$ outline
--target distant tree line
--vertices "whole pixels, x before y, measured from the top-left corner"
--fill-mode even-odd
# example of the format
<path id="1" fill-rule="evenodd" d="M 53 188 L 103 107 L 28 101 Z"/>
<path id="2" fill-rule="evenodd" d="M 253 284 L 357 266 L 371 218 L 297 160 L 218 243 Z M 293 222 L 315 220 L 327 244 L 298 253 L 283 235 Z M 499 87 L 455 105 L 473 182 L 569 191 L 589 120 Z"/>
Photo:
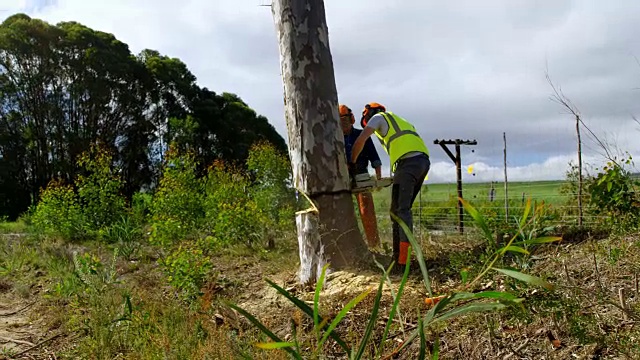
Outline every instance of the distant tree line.
<path id="1" fill-rule="evenodd" d="M 154 50 L 144 50 L 137 55 L 131 53 L 128 46 L 110 34 L 94 30 L 76 22 L 60 22 L 56 26 L 20 13 L 6 19 L 0 26 L 0 216 L 15 218 L 37 200 L 39 191 L 55 178 L 72 182 L 79 170 L 76 158 L 96 142 L 105 146 L 114 154 L 113 161 L 121 169 L 125 185 L 125 195 L 130 196 L 141 189 L 152 188 L 157 181 L 162 164 L 163 151 L 169 143 L 194 153 L 201 172 L 216 159 L 243 164 L 253 143 L 266 140 L 285 152 L 287 144 L 265 117 L 259 115 L 237 96 L 229 93 L 217 94 L 196 84 L 196 78 L 179 59 L 167 57 Z"/>

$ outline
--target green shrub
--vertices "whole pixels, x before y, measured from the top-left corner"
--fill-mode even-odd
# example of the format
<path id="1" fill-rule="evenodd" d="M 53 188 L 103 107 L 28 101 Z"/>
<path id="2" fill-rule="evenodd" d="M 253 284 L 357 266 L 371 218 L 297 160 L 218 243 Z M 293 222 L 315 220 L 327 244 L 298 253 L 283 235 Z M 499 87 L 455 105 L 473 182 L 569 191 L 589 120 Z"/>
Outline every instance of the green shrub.
<path id="1" fill-rule="evenodd" d="M 150 223 L 151 227 L 150 242 L 157 245 L 169 246 L 177 242 L 195 235 L 204 217 L 202 183 L 196 176 L 196 164 L 192 153 L 180 154 L 171 147 L 166 155 L 166 161 L 157 190 L 153 197 L 150 208 L 151 219 Z"/>
<path id="2" fill-rule="evenodd" d="M 590 196 L 590 204 L 595 214 L 607 216 L 609 224 L 614 225 L 620 225 L 624 227 L 635 226 L 638 220 L 640 213 L 640 203 L 637 198 L 636 193 L 636 189 L 638 185 L 638 181 L 632 178 L 630 171 L 624 168 L 625 165 L 630 165 L 632 160 L 631 156 L 620 162 L 611 161 L 598 172 L 596 176 L 587 183 L 587 190 Z"/>
<path id="3" fill-rule="evenodd" d="M 252 153 L 247 165 L 253 177 L 249 177 L 242 169 L 218 160 L 207 168 L 206 176 L 198 179 L 197 166 L 193 154 L 186 152 L 181 153 L 172 145 L 166 155 L 166 160 L 158 187 L 148 207 L 150 216 L 150 243 L 159 245 L 169 252 L 160 262 L 171 284 L 181 292 L 186 299 L 192 299 L 197 296 L 206 276 L 211 268 L 211 263 L 207 257 L 215 247 L 238 244 L 252 245 L 257 239 L 272 238 L 284 229 L 292 229 L 295 204 L 293 193 L 287 183 L 290 173 L 285 157 L 267 144 L 261 143 L 252 148 Z M 142 195 L 135 195 L 133 201 L 132 215 L 136 218 L 144 217 L 148 202 Z M 122 229 L 113 227 L 107 236 L 118 237 Z"/>
<path id="4" fill-rule="evenodd" d="M 77 193 L 71 185 L 58 180 L 52 180 L 41 193 L 40 198 L 32 213 L 27 213 L 27 219 L 38 231 L 48 235 L 58 236 L 70 240 L 75 240 L 95 235 L 99 235 L 114 222 L 125 214 L 126 206 L 125 200 L 121 193 L 122 183 L 117 169 L 112 167 L 112 157 L 110 153 L 100 146 L 96 145 L 79 156 L 77 163 L 80 167 L 80 173 L 75 180 Z"/>
<path id="5" fill-rule="evenodd" d="M 260 142 L 251 147 L 247 161 L 247 168 L 255 178 L 252 188 L 252 196 L 255 200 L 259 208 L 267 214 L 275 223 L 279 223 L 282 217 L 292 217 L 295 201 L 295 197 L 294 190 L 291 185 L 292 177 L 291 166 L 289 161 L 285 154 L 281 153 L 271 144 L 267 142 Z M 283 213 L 282 209 L 289 209 Z"/>
<path id="6" fill-rule="evenodd" d="M 177 246 L 170 254 L 160 261 L 164 272 L 167 276 L 167 282 L 180 291 L 181 297 L 185 300 L 190 301 L 201 295 L 201 289 L 212 268 L 211 262 L 200 247 L 193 243 L 185 241 Z"/>
<path id="7" fill-rule="evenodd" d="M 108 243 L 116 244 L 120 254 L 127 260 L 131 260 L 137 253 L 140 247 L 140 240 L 142 237 L 142 229 L 133 221 L 129 215 L 122 215 L 120 221 L 114 223 L 102 232 L 102 238 Z"/>
<path id="8" fill-rule="evenodd" d="M 257 204 L 250 196 L 249 180 L 240 170 L 217 160 L 213 165 L 209 167 L 206 181 L 204 207 L 205 207 L 206 231 L 224 244 L 231 244 L 242 243 L 251 244 L 258 235 L 258 230 L 261 225 L 259 221 L 263 209 L 259 209 Z"/>
<path id="9" fill-rule="evenodd" d="M 85 218 L 78 198 L 71 185 L 66 184 L 60 180 L 52 180 L 40 194 L 40 199 L 35 208 L 31 221 L 36 231 L 52 236 L 59 236 L 68 240 L 77 240 L 86 237 L 86 233 Z"/>
<path id="10" fill-rule="evenodd" d="M 150 214 L 150 210 L 153 199 L 153 195 L 148 193 L 137 192 L 132 196 L 131 205 L 131 214 L 133 221 L 140 225 L 144 224 L 148 215 Z"/>
<path id="11" fill-rule="evenodd" d="M 85 287 L 84 291 L 88 293 L 99 294 L 103 293 L 112 284 L 117 283 L 117 272 L 116 267 L 117 249 L 113 255 L 111 263 L 107 268 L 97 256 L 87 253 L 80 255 L 76 253 L 73 254 L 74 271 L 76 275 L 81 281 Z"/>
<path id="12" fill-rule="evenodd" d="M 260 224 L 260 236 L 272 244 L 275 238 L 281 238 L 284 233 L 294 231 L 296 206 L 295 191 L 292 186 L 292 174 L 290 162 L 286 154 L 280 152 L 271 144 L 267 142 L 258 142 L 251 147 L 247 161 L 247 167 L 254 180 L 251 187 L 251 195 L 260 211 L 257 215 L 257 220 Z"/>
<path id="13" fill-rule="evenodd" d="M 90 231 L 97 231 L 109 226 L 116 221 L 124 214 L 126 207 L 125 200 L 121 193 L 123 185 L 121 179 L 118 175 L 118 169 L 112 166 L 112 155 L 103 147 L 98 145 L 92 146 L 90 150 L 81 154 L 77 162 L 80 167 L 82 172 L 76 177 L 76 184 L 80 201 L 84 212 L 86 221 Z"/>

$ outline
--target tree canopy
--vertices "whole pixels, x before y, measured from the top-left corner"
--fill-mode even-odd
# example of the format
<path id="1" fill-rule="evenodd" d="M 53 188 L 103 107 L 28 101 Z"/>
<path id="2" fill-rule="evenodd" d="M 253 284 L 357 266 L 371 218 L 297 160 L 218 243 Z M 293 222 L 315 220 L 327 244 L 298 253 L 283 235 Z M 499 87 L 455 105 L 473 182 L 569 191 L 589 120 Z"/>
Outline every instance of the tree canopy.
<path id="1" fill-rule="evenodd" d="M 72 183 L 78 170 L 77 157 L 95 143 L 100 143 L 114 153 L 113 161 L 122 168 L 126 195 L 155 184 L 161 165 L 163 151 L 169 142 L 194 152 L 201 170 L 216 159 L 244 164 L 251 146 L 258 141 L 267 141 L 286 152 L 285 141 L 264 116 L 257 115 L 238 95 L 226 93 L 218 94 L 196 84 L 196 78 L 182 61 L 161 54 L 157 51 L 146 49 L 136 55 L 132 54 L 128 46 L 111 34 L 95 30 L 76 22 L 62 22 L 55 25 L 20 13 L 6 19 L 0 26 L 0 216 L 16 217 L 37 199 L 39 191 L 56 177 Z"/>

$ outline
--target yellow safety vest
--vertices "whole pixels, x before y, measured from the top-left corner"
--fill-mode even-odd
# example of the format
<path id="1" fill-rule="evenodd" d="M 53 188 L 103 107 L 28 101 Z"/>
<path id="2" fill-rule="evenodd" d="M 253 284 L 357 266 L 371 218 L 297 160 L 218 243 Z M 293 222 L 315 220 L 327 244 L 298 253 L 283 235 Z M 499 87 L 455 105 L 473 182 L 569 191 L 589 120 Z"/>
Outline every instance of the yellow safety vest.
<path id="1" fill-rule="evenodd" d="M 414 126 L 401 117 L 390 112 L 381 112 L 380 114 L 384 117 L 388 125 L 388 133 L 383 138 L 376 130 L 375 134 L 381 141 L 385 150 L 389 156 L 393 171 L 395 171 L 396 162 L 404 155 L 410 152 L 422 152 L 429 156 L 429 150 L 424 142 L 416 131 Z"/>

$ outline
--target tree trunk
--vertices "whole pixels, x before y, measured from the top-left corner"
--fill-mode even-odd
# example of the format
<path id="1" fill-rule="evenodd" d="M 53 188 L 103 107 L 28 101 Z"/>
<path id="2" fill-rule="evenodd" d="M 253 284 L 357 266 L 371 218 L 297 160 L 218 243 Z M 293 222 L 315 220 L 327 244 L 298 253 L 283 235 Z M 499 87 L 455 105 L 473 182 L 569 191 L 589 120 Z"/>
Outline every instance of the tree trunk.
<path id="1" fill-rule="evenodd" d="M 339 125 L 338 102 L 332 60 L 329 45 L 323 0 L 273 0 L 272 10 L 279 42 L 281 68 L 284 85 L 285 116 L 288 130 L 288 145 L 292 166 L 295 187 L 313 202 L 312 209 L 300 212 L 296 216 L 301 264 L 299 276 L 300 283 L 313 282 L 327 261 L 333 270 L 342 269 L 372 259 L 357 225 L 346 162 L 343 137 Z"/>

